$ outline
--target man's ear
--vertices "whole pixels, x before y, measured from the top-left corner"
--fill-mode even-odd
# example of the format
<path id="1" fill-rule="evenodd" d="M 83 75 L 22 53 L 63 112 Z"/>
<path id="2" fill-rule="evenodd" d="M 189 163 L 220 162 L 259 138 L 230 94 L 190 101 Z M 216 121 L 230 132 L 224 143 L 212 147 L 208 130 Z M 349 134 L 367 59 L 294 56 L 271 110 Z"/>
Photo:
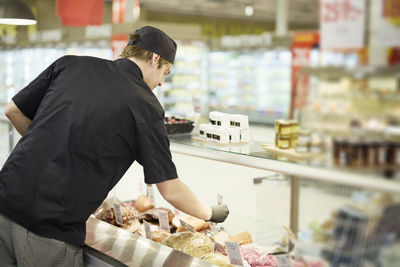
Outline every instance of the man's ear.
<path id="1" fill-rule="evenodd" d="M 158 63 L 160 59 L 160 55 L 159 55 L 155 53 L 154 52 L 151 60 L 151 64 L 155 66 L 158 66 Z"/>

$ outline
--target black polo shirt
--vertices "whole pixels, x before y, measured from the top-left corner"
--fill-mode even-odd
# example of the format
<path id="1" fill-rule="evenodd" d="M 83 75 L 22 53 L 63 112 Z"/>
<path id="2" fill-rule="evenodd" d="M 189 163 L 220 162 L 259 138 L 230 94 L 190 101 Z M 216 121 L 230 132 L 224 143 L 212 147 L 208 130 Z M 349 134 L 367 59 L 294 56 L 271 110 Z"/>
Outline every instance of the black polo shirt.
<path id="1" fill-rule="evenodd" d="M 164 111 L 154 94 L 144 81 L 140 68 L 133 62 L 127 59 L 112 61 L 92 57 L 64 56 L 53 63 L 33 81 L 12 98 L 18 108 L 33 121 L 26 133 L 20 140 L 6 162 L 0 173 L 0 212 L 34 233 L 76 245 L 83 245 L 85 237 L 85 221 L 96 209 L 134 161 L 138 161 L 144 168 L 145 182 L 151 184 L 177 178 L 176 169 L 171 159 L 168 137 L 164 123 Z"/>

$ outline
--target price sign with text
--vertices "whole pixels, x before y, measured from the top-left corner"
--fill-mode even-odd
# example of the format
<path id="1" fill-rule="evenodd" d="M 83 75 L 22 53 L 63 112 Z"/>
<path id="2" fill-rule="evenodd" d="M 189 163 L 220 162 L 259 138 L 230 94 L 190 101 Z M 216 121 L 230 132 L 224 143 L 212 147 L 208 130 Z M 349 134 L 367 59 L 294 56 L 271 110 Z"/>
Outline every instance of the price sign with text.
<path id="1" fill-rule="evenodd" d="M 147 185 L 147 195 L 152 205 L 155 205 L 155 200 L 154 191 L 152 185 L 150 184 L 151 185 Z"/>
<path id="2" fill-rule="evenodd" d="M 151 228 L 150 225 L 147 221 L 143 220 L 143 224 L 144 224 L 146 239 L 147 238 L 151 240 L 152 238 Z"/>
<path id="3" fill-rule="evenodd" d="M 365 0 L 320 0 L 320 20 L 321 42 L 321 49 L 342 48 L 360 48 L 364 46 L 365 15 L 366 10 Z"/>
<path id="4" fill-rule="evenodd" d="M 237 242 L 225 242 L 228 254 L 230 261 L 231 264 L 239 265 L 240 266 L 244 266 L 243 260 L 241 255 L 239 246 Z"/>
<path id="5" fill-rule="evenodd" d="M 122 215 L 121 212 L 120 205 L 116 203 L 114 203 L 114 209 L 115 213 L 116 223 L 121 226 L 123 225 Z"/>
<path id="6" fill-rule="evenodd" d="M 291 260 L 288 255 L 276 255 L 275 257 L 277 261 L 279 267 L 292 267 Z"/>
<path id="7" fill-rule="evenodd" d="M 170 232 L 169 224 L 168 213 L 167 211 L 163 210 L 159 210 L 159 224 L 161 229 L 164 230 L 168 232 Z"/>

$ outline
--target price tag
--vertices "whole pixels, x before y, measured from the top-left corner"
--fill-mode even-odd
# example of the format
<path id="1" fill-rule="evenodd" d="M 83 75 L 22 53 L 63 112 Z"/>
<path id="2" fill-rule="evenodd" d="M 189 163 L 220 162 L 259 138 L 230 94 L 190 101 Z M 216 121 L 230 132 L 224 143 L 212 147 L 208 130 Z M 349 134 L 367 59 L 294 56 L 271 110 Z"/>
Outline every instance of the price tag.
<path id="1" fill-rule="evenodd" d="M 221 194 L 217 194 L 217 204 L 219 205 L 223 205 L 223 196 Z"/>
<path id="2" fill-rule="evenodd" d="M 168 216 L 168 212 L 164 210 L 159 210 L 159 224 L 161 229 L 164 230 L 168 232 L 170 232 Z"/>
<path id="3" fill-rule="evenodd" d="M 243 260 L 241 255 L 239 246 L 237 242 L 225 242 L 228 254 L 230 261 L 231 264 L 239 265 L 240 266 L 244 266 Z"/>
<path id="4" fill-rule="evenodd" d="M 146 239 L 147 238 L 151 240 L 152 239 L 151 235 L 152 235 L 150 224 L 147 221 L 143 220 L 143 224 L 144 224 Z"/>
<path id="5" fill-rule="evenodd" d="M 176 216 L 180 216 L 181 214 L 181 213 L 178 209 L 174 208 L 175 217 Z"/>
<path id="6" fill-rule="evenodd" d="M 114 209 L 115 213 L 116 223 L 121 226 L 123 225 L 122 215 L 121 212 L 120 205 L 116 203 L 114 203 Z"/>
<path id="7" fill-rule="evenodd" d="M 217 228 L 216 223 L 212 222 L 210 222 L 210 229 L 213 234 L 215 234 L 217 232 Z"/>
<path id="8" fill-rule="evenodd" d="M 155 200 L 153 188 L 151 184 L 149 185 L 147 185 L 147 196 L 148 196 L 151 203 L 151 204 L 155 206 Z"/>
<path id="9" fill-rule="evenodd" d="M 138 189 L 139 193 L 138 191 L 139 195 L 145 195 L 146 193 L 146 187 L 144 183 L 143 182 L 139 182 Z"/>
<path id="10" fill-rule="evenodd" d="M 279 267 L 292 267 L 291 261 L 288 255 L 275 255 L 275 257 L 277 261 Z"/>
<path id="11" fill-rule="evenodd" d="M 195 228 L 191 225 L 187 223 L 181 219 L 180 218 L 180 223 L 182 226 L 183 227 L 187 230 L 194 233 L 195 232 Z"/>

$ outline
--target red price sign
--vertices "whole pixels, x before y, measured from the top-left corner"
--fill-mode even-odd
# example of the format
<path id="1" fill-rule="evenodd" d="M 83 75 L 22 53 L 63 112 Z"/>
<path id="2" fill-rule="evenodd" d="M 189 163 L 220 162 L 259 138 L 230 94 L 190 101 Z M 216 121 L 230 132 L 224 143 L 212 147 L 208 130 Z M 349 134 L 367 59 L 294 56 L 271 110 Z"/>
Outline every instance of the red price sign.
<path id="1" fill-rule="evenodd" d="M 355 3 L 360 1 L 354 0 L 335 0 L 327 1 L 321 0 L 321 18 L 324 23 L 329 23 L 348 22 L 355 21 L 359 19 L 364 14 L 364 10 L 358 7 Z"/>

